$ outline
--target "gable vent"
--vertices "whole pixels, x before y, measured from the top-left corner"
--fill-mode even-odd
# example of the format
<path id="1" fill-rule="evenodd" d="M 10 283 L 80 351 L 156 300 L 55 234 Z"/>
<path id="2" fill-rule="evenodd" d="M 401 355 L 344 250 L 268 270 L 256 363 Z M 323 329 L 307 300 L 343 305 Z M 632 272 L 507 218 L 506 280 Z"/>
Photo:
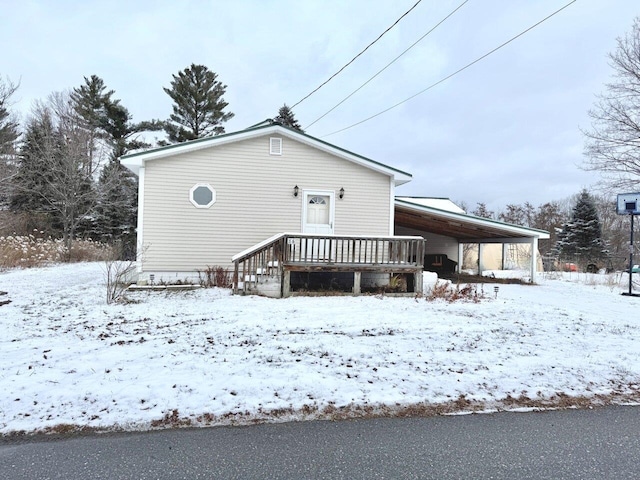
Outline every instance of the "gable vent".
<path id="1" fill-rule="evenodd" d="M 273 155 L 282 155 L 282 138 L 278 138 L 272 137 L 270 139 L 270 154 Z"/>

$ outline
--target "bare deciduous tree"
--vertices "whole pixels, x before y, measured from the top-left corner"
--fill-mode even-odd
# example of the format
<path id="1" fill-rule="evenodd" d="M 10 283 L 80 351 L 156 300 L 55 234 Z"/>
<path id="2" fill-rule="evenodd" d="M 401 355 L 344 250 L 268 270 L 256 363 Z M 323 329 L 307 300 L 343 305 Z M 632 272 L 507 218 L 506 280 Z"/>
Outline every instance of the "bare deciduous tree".
<path id="1" fill-rule="evenodd" d="M 45 211 L 54 216 L 61 229 L 65 247 L 69 251 L 80 224 L 92 214 L 95 208 L 97 197 L 94 188 L 94 179 L 100 164 L 88 162 L 93 144 L 90 133 L 78 123 L 69 95 L 64 92 L 51 95 L 47 103 L 37 103 L 29 121 L 29 125 L 48 125 L 47 129 L 41 127 L 24 148 L 21 155 L 21 162 L 14 186 L 20 196 L 19 200 L 24 205 L 41 205 Z M 36 166 L 40 171 L 34 172 Z"/>
<path id="2" fill-rule="evenodd" d="M 605 92 L 599 95 L 597 102 L 589 112 L 591 120 L 591 129 L 582 131 L 586 137 L 585 153 L 587 157 L 583 166 L 586 170 L 598 171 L 602 173 L 602 184 L 606 187 L 617 189 L 636 189 L 640 181 L 640 16 L 634 20 L 631 32 L 617 40 L 617 49 L 609 55 L 611 66 L 614 72 L 613 81 L 607 84 Z"/>

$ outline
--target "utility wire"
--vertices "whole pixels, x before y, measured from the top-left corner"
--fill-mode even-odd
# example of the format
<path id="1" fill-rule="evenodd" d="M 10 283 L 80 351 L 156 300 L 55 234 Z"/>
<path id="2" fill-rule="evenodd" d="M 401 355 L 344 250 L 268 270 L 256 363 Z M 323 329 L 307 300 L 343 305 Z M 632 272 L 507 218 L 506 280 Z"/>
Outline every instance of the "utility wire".
<path id="1" fill-rule="evenodd" d="M 346 64 L 324 82 L 300 100 L 291 107 L 292 109 L 301 103 L 312 95 L 325 85 L 344 70 L 347 67 L 352 63 L 367 50 L 384 36 L 388 32 L 394 27 L 419 4 L 423 0 L 418 0 L 415 4 L 400 17 L 389 27 L 372 42 Z"/>
<path id="2" fill-rule="evenodd" d="M 322 115 L 306 126 L 307 129 L 316 123 L 330 113 L 347 100 L 379 75 L 406 53 L 425 38 L 469 1 L 470 0 L 466 0 L 445 17 L 421 37 L 415 42 L 374 75 L 338 103 Z"/>
<path id="3" fill-rule="evenodd" d="M 536 27 L 576 2 L 578 0 L 573 0 L 562 7 L 517 35 L 513 37 L 497 47 L 468 64 L 444 78 L 409 97 L 384 110 L 353 124 L 338 130 L 322 136 L 321 139 L 344 131 L 366 122 L 391 110 L 403 104 L 425 92 L 449 79 L 458 74 L 492 54 Z"/>

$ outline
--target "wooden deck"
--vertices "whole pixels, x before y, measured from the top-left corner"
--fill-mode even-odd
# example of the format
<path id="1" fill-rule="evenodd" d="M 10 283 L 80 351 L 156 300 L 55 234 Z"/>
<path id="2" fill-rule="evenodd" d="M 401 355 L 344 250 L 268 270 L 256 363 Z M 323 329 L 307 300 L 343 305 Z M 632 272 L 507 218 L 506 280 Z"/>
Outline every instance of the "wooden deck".
<path id="1" fill-rule="evenodd" d="M 234 293 L 248 293 L 260 291 L 260 284 L 278 284 L 280 288 L 279 295 L 273 296 L 289 296 L 291 292 L 291 272 L 353 272 L 353 294 L 361 293 L 361 277 L 363 273 L 398 274 L 413 274 L 415 278 L 412 285 L 421 285 L 424 255 L 424 241 L 422 237 L 404 236 L 370 237 L 281 233 L 233 257 L 234 267 Z"/>

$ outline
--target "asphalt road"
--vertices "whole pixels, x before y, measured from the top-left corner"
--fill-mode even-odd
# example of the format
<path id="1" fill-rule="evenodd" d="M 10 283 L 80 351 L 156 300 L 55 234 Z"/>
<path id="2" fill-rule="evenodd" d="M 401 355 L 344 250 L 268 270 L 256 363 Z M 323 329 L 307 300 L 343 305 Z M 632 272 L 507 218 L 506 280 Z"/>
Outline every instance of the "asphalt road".
<path id="1" fill-rule="evenodd" d="M 308 422 L 241 427 L 171 430 L 147 433 L 94 435 L 63 439 L 40 438 L 0 443 L 0 478 L 4 480 L 23 479 L 309 479 L 640 479 L 640 407 L 610 407 L 587 410 L 573 410 L 537 413 L 507 413 L 424 418 L 363 420 L 335 422 Z"/>

